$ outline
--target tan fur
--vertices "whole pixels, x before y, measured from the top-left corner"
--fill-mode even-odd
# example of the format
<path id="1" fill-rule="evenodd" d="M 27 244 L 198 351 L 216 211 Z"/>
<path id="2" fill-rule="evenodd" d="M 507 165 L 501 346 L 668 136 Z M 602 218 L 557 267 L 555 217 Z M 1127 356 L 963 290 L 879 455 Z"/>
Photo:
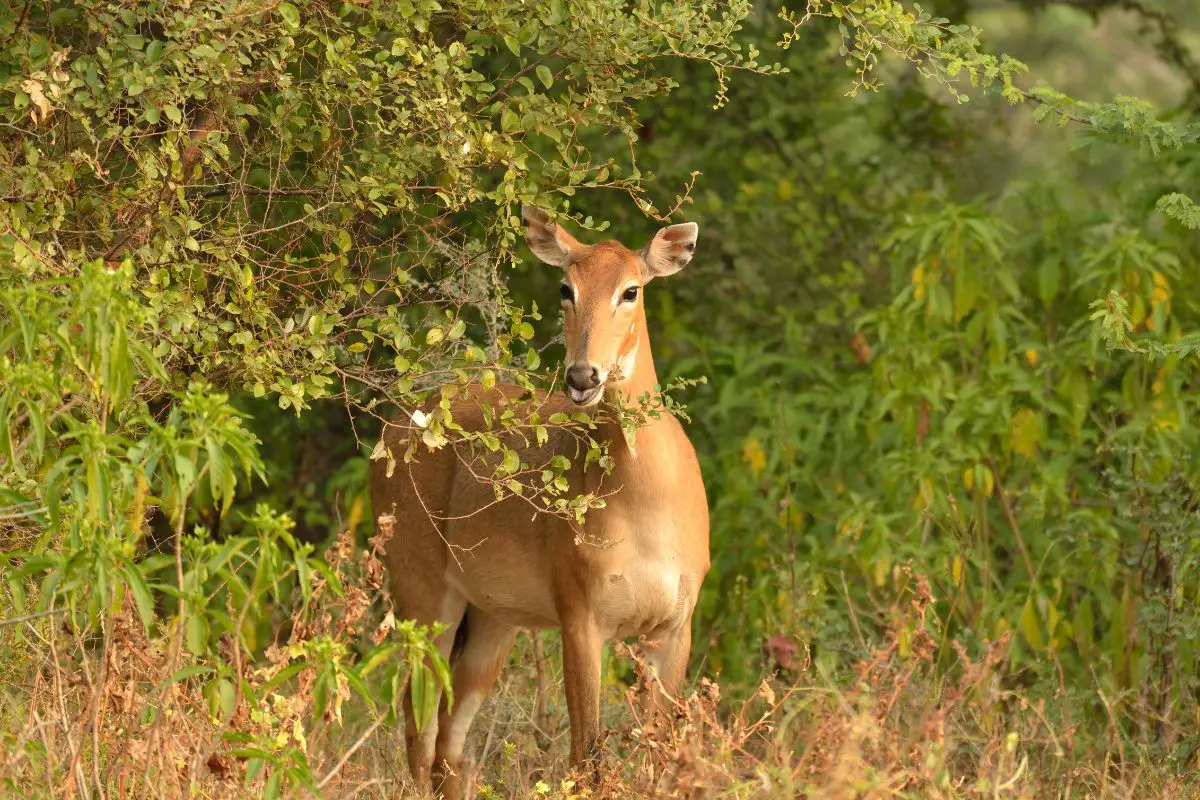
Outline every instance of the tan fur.
<path id="1" fill-rule="evenodd" d="M 396 532 L 386 552 L 397 618 L 448 625 L 437 644 L 447 658 L 460 623 L 466 622 L 464 641 L 452 664 L 455 704 L 442 712 L 434 731 L 416 732 L 407 695 L 405 699 L 409 766 L 419 784 L 430 779 L 447 800 L 462 796 L 462 744 L 478 706 L 494 684 L 518 627 L 561 627 L 565 682 L 571 733 L 571 763 L 576 765 L 592 756 L 599 736 L 600 656 L 605 640 L 642 635 L 658 642 L 648 656 L 665 692 L 675 693 L 684 675 L 690 649 L 690 623 L 697 595 L 709 567 L 709 523 L 707 501 L 695 452 L 678 420 L 666 414 L 636 432 L 636 456 L 616 426 L 604 425 L 597 437 L 609 441 L 616 468 L 606 477 L 595 465 L 585 470 L 578 441 L 558 428 L 541 448 L 508 434 L 505 442 L 521 451 L 523 463 L 541 465 L 557 452 L 572 459 L 571 492 L 592 491 L 606 494 L 607 508 L 588 512 L 583 527 L 535 510 L 524 498 L 499 501 L 470 471 L 490 475 L 490 462 L 480 462 L 463 443 L 429 453 L 421 446 L 413 464 L 398 463 L 389 478 L 384 459 L 372 463 L 371 492 L 376 516 L 394 515 Z M 614 241 L 584 246 L 537 211 L 526 210 L 531 248 L 543 260 L 561 267 L 577 301 L 563 305 L 568 364 L 591 364 L 606 378 L 603 393 L 633 401 L 657 384 L 641 295 L 635 304 L 613 303 L 625 287 L 678 271 L 690 259 L 697 233 L 693 225 L 667 227 L 637 254 Z M 507 385 L 488 392 L 476 387 L 453 403 L 454 420 L 470 431 L 486 428 L 483 407 L 515 402 L 521 391 Z M 580 408 L 560 392 L 533 400 L 544 420 L 557 411 L 574 412 Z M 384 440 L 398 459 L 410 426 L 389 426 Z"/>

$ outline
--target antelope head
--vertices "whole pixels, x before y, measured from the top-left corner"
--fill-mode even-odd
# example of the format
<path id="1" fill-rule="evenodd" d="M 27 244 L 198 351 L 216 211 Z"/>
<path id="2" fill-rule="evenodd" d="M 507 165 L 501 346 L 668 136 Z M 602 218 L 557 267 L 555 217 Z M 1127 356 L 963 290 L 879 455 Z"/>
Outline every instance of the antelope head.
<path id="1" fill-rule="evenodd" d="M 566 351 L 566 393 L 577 406 L 591 406 L 600 402 L 607 387 L 616 388 L 633 376 L 645 327 L 642 289 L 651 279 L 676 273 L 689 263 L 695 250 L 699 227 L 694 223 L 682 223 L 663 228 L 636 252 L 613 240 L 590 245 L 583 244 L 538 209 L 525 206 L 522 211 L 527 225 L 526 240 L 535 257 L 564 271 L 560 292 L 563 310 Z"/>

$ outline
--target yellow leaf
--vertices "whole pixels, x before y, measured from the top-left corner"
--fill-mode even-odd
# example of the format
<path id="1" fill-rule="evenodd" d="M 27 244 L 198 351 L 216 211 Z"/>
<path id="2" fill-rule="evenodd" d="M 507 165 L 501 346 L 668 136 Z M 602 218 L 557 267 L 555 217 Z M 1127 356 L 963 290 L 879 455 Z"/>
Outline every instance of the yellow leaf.
<path id="1" fill-rule="evenodd" d="M 1156 396 L 1161 394 L 1165 387 L 1166 368 L 1164 367 L 1157 371 L 1151 387 L 1152 394 Z"/>
<path id="2" fill-rule="evenodd" d="M 911 281 L 914 287 L 914 296 L 919 300 L 924 299 L 925 293 L 925 269 L 923 264 L 919 264 L 912 270 Z"/>
<path id="3" fill-rule="evenodd" d="M 1167 432 L 1178 430 L 1180 427 L 1178 411 L 1169 411 L 1156 414 L 1153 420 L 1153 424 L 1156 429 Z"/>
<path id="4" fill-rule="evenodd" d="M 953 560 L 951 566 L 951 572 L 953 581 L 956 586 L 962 586 L 963 568 L 963 562 L 961 557 L 956 555 Z"/>
<path id="5" fill-rule="evenodd" d="M 1057 608 L 1053 603 L 1048 603 L 1047 614 L 1047 633 L 1050 638 L 1050 648 L 1056 648 L 1056 640 L 1054 636 L 1059 620 L 1059 613 Z"/>
<path id="6" fill-rule="evenodd" d="M 787 503 L 781 510 L 778 518 L 778 522 L 780 526 L 788 530 L 800 530 L 803 524 L 803 514 L 799 508 L 791 503 Z"/>
<path id="7" fill-rule="evenodd" d="M 993 494 L 994 488 L 994 476 L 990 468 L 986 467 L 983 467 L 983 472 L 984 478 L 983 487 L 985 495 L 989 497 Z"/>
<path id="8" fill-rule="evenodd" d="M 919 483 L 918 489 L 913 502 L 913 506 L 914 510 L 920 510 L 927 509 L 932 506 L 934 495 L 934 490 L 932 482 L 929 478 L 922 478 Z"/>
<path id="9" fill-rule="evenodd" d="M 1011 447 L 1013 451 L 1031 459 L 1036 456 L 1040 437 L 1040 420 L 1037 414 L 1032 409 L 1024 408 L 1017 412 L 1012 421 L 1011 440 Z"/>
<path id="10" fill-rule="evenodd" d="M 1031 595 L 1027 600 L 1021 614 L 1020 621 L 1021 630 L 1030 646 L 1037 651 L 1043 649 L 1044 645 L 1036 609 Z"/>
<path id="11" fill-rule="evenodd" d="M 968 467 L 964 470 L 962 479 L 964 487 L 969 491 L 974 488 L 975 482 L 974 467 Z"/>
<path id="12" fill-rule="evenodd" d="M 1037 350 L 1033 348 L 1026 349 L 1024 354 L 1027 361 L 1031 366 L 1036 366 L 1039 358 Z"/>
<path id="13" fill-rule="evenodd" d="M 1160 273 L 1154 272 L 1153 276 L 1154 290 L 1153 288 L 1152 302 L 1155 307 L 1169 301 L 1171 296 L 1170 287 L 1165 277 Z"/>
<path id="14" fill-rule="evenodd" d="M 1154 287 L 1152 292 L 1150 313 L 1146 321 L 1148 330 L 1155 331 L 1158 327 L 1158 323 L 1155 318 L 1159 311 L 1163 311 L 1163 318 L 1165 319 L 1170 309 L 1170 302 L 1171 296 L 1170 287 L 1166 279 L 1161 273 L 1155 272 L 1153 276 Z"/>
<path id="15" fill-rule="evenodd" d="M 355 497 L 353 501 L 350 509 L 346 526 L 347 531 L 353 533 L 365 514 L 363 500 L 361 495 Z"/>
<path id="16" fill-rule="evenodd" d="M 297 718 L 293 724 L 292 735 L 296 742 L 299 744 L 300 748 L 303 752 L 307 752 L 307 741 L 301 719 Z"/>
<path id="17" fill-rule="evenodd" d="M 760 473 L 766 468 L 766 455 L 761 445 L 757 439 L 751 438 L 744 445 L 742 456 L 743 460 L 750 468 L 755 475 Z"/>

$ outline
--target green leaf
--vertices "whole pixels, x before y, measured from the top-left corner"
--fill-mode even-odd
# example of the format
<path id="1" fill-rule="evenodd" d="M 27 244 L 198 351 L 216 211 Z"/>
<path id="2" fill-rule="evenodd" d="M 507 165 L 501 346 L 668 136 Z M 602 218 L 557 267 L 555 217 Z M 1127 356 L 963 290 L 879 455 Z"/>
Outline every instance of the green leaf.
<path id="1" fill-rule="evenodd" d="M 185 628 L 185 638 L 188 649 L 193 655 L 202 655 L 207 652 L 208 634 L 208 625 L 205 617 L 201 615 L 199 608 L 187 616 Z"/>
<path id="2" fill-rule="evenodd" d="M 1038 266 L 1038 285 L 1039 297 L 1046 305 L 1050 305 L 1058 295 L 1059 289 L 1061 269 L 1058 255 L 1049 255 L 1041 260 Z"/>
<path id="3" fill-rule="evenodd" d="M 550 69 L 543 64 L 539 64 L 535 69 L 535 73 L 544 86 L 548 89 L 552 87 L 554 79 L 553 75 Z"/>
<path id="4" fill-rule="evenodd" d="M 145 629 L 148 633 L 154 616 L 154 603 L 150 589 L 143 576 L 135 564 L 124 564 L 121 569 L 122 574 L 133 598 L 140 618 Z"/>
<path id="5" fill-rule="evenodd" d="M 259 694 L 264 696 L 268 694 L 284 684 L 291 678 L 308 668 L 308 664 L 301 663 L 297 664 L 292 664 L 283 669 L 261 687 Z"/>
<path id="6" fill-rule="evenodd" d="M 415 663 L 410 676 L 410 691 L 415 725 L 418 731 L 423 731 L 432 721 L 437 710 L 439 695 L 436 677 L 427 665 L 422 660 Z"/>
<path id="7" fill-rule="evenodd" d="M 206 665 L 192 665 L 176 671 L 170 678 L 168 682 L 172 683 L 176 683 L 184 681 L 190 678 L 195 677 L 213 672 L 213 667 Z"/>
<path id="8" fill-rule="evenodd" d="M 372 650 L 358 665 L 359 673 L 364 678 L 378 667 L 390 663 L 401 646 L 395 642 L 389 642 Z"/>
<path id="9" fill-rule="evenodd" d="M 300 24 L 300 15 L 298 9 L 291 2 L 281 2 L 277 8 L 280 15 L 289 26 L 294 29 L 299 28 Z"/>
<path id="10" fill-rule="evenodd" d="M 265 783 L 263 790 L 263 800 L 279 800 L 282 795 L 282 782 L 283 774 L 277 766 L 272 771 Z"/>
<path id="11" fill-rule="evenodd" d="M 1200 230 L 1200 207 L 1187 195 L 1180 193 L 1171 193 L 1160 198 L 1156 204 L 1156 209 L 1161 213 L 1178 222 L 1189 230 Z"/>

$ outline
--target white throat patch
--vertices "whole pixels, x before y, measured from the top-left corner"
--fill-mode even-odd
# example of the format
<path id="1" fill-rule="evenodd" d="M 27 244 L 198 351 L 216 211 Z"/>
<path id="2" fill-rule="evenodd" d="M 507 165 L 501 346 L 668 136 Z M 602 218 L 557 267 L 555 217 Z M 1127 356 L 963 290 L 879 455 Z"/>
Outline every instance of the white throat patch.
<path id="1" fill-rule="evenodd" d="M 632 349 L 621 357 L 618 362 L 617 367 L 621 375 L 621 380 L 627 380 L 631 377 L 636 365 L 636 358 L 640 342 L 636 342 Z"/>

